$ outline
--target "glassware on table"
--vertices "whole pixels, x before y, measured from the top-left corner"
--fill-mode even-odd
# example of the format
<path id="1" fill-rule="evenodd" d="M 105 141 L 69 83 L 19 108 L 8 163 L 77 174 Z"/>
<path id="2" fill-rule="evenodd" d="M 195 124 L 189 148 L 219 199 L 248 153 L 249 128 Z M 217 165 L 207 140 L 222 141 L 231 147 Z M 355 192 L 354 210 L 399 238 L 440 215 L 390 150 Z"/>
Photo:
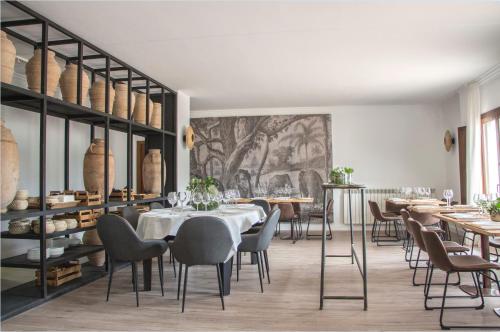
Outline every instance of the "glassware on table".
<path id="1" fill-rule="evenodd" d="M 444 198 L 446 198 L 447 202 L 447 206 L 450 207 L 451 205 L 451 200 L 453 197 L 453 190 L 451 189 L 445 189 L 443 193 Z"/>
<path id="2" fill-rule="evenodd" d="M 192 200 L 196 207 L 197 212 L 198 210 L 199 204 L 201 204 L 203 199 L 203 194 L 199 192 L 195 192 L 192 198 Z"/>
<path id="3" fill-rule="evenodd" d="M 181 207 L 181 211 L 185 210 L 184 209 L 184 204 L 188 199 L 187 192 L 179 192 L 178 195 L 178 200 L 180 203 Z"/>
<path id="4" fill-rule="evenodd" d="M 172 208 L 174 208 L 177 203 L 178 199 L 178 196 L 176 192 L 169 192 L 167 196 L 167 199 Z"/>
<path id="5" fill-rule="evenodd" d="M 213 200 L 218 204 L 216 205 L 220 206 L 222 201 L 223 201 L 223 196 L 221 192 L 217 192 L 213 197 Z"/>
<path id="6" fill-rule="evenodd" d="M 209 210 L 208 209 L 208 206 L 212 200 L 211 196 L 208 192 L 204 192 L 202 196 L 202 203 L 203 203 L 205 207 L 205 211 Z"/>
<path id="7" fill-rule="evenodd" d="M 430 187 L 426 187 L 428 188 L 425 188 L 425 192 L 427 197 L 430 198 L 431 198 L 432 192 L 431 188 Z"/>

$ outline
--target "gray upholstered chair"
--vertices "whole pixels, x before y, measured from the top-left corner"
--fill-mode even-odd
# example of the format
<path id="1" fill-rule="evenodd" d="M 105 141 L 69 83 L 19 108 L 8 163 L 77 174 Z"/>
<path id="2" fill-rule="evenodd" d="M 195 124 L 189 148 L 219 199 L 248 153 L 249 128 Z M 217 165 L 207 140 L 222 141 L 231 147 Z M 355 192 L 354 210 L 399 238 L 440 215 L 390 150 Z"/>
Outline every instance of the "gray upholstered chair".
<path id="1" fill-rule="evenodd" d="M 150 210 L 159 209 L 164 209 L 164 207 L 161 203 L 157 202 L 152 202 L 151 204 L 150 202 L 149 208 L 150 206 Z"/>
<path id="2" fill-rule="evenodd" d="M 122 217 L 128 221 L 134 230 L 136 230 L 138 225 L 139 216 L 139 212 L 137 210 L 134 206 L 127 206 L 122 209 L 121 213 Z"/>
<path id="3" fill-rule="evenodd" d="M 271 207 L 268 201 L 264 199 L 254 199 L 249 203 L 262 207 L 267 216 L 270 212 L 271 211 Z"/>
<path id="4" fill-rule="evenodd" d="M 108 301 L 110 292 L 115 263 L 120 262 L 130 262 L 132 266 L 133 278 L 133 284 L 136 295 L 137 306 L 139 306 L 137 265 L 136 262 L 157 257 L 162 295 L 164 295 L 163 282 L 163 255 L 167 248 L 166 242 L 162 240 L 143 240 L 139 239 L 135 231 L 126 219 L 116 215 L 108 214 L 99 217 L 97 224 L 97 232 L 103 244 L 109 259 L 109 277 L 106 302 Z"/>
<path id="5" fill-rule="evenodd" d="M 241 264 L 241 252 L 248 252 L 256 255 L 260 282 L 261 292 L 263 292 L 263 287 L 262 280 L 264 276 L 264 259 L 268 278 L 268 283 L 270 283 L 269 264 L 267 257 L 267 250 L 274 235 L 275 229 L 279 221 L 281 211 L 278 208 L 269 214 L 264 224 L 258 233 L 242 235 L 242 241 L 238 247 L 237 266 L 237 279 L 239 279 L 239 271 Z"/>
<path id="6" fill-rule="evenodd" d="M 182 306 L 182 313 L 184 311 L 188 274 L 188 268 L 192 266 L 201 265 L 215 265 L 217 272 L 219 292 L 223 310 L 225 310 L 222 289 L 221 266 L 227 259 L 230 253 L 233 243 L 231 236 L 230 230 L 222 219 L 216 217 L 206 216 L 187 219 L 180 227 L 174 241 L 168 242 L 175 259 L 179 262 L 179 273 L 177 298 L 179 298 L 180 286 L 182 275 L 182 266 L 185 266 Z"/>

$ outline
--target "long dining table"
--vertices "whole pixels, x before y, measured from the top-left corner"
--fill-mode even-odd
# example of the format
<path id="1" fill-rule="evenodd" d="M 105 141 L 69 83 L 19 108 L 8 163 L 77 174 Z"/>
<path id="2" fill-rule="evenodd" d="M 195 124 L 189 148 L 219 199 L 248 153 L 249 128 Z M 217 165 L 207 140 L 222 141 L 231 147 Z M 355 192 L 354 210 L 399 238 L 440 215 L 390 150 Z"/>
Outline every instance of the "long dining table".
<path id="1" fill-rule="evenodd" d="M 230 280 L 232 272 L 233 255 L 237 253 L 238 246 L 241 242 L 241 234 L 249 230 L 253 225 L 262 221 L 266 215 L 262 207 L 251 204 L 235 204 L 231 205 L 225 205 L 215 210 L 209 211 L 197 211 L 190 207 L 182 209 L 178 208 L 173 208 L 157 209 L 140 214 L 137 229 L 137 235 L 142 239 L 164 239 L 168 237 L 174 237 L 181 226 L 188 218 L 203 216 L 213 216 L 221 218 L 225 223 L 230 231 L 233 244 L 226 261 L 222 264 L 222 271 L 223 291 L 224 295 L 230 295 Z M 151 290 L 151 282 L 152 260 L 143 261 L 144 281 L 144 290 Z"/>

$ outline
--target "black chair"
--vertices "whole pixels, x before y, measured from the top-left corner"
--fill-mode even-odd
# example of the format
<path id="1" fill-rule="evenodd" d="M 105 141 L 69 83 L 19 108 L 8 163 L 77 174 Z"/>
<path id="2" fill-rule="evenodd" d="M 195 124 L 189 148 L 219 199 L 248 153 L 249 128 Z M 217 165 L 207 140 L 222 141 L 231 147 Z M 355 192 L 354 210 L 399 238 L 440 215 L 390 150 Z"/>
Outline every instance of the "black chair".
<path id="1" fill-rule="evenodd" d="M 270 283 L 269 264 L 267 253 L 268 248 L 274 235 L 275 229 L 279 220 L 281 211 L 277 208 L 269 214 L 264 224 L 258 233 L 252 234 L 246 234 L 242 235 L 242 241 L 238 247 L 237 266 L 237 280 L 239 280 L 239 272 L 241 265 L 241 252 L 248 252 L 256 255 L 261 291 L 263 293 L 263 287 L 262 280 L 265 275 L 264 272 L 264 262 L 268 279 L 268 283 Z"/>
<path id="2" fill-rule="evenodd" d="M 162 240 L 140 240 L 130 224 L 123 217 L 109 214 L 99 217 L 97 224 L 97 231 L 109 258 L 109 277 L 106 301 L 109 300 L 111 286 L 115 264 L 119 262 L 128 262 L 132 264 L 133 282 L 133 287 L 136 293 L 136 298 L 137 306 L 139 306 L 138 287 L 137 261 L 141 261 L 157 257 L 162 296 L 164 295 L 163 280 L 163 255 L 167 248 L 166 242 Z"/>
<path id="3" fill-rule="evenodd" d="M 267 216 L 270 212 L 271 211 L 271 207 L 268 201 L 263 199 L 254 199 L 249 203 L 262 207 Z"/>
<path id="4" fill-rule="evenodd" d="M 222 288 L 221 268 L 223 263 L 228 259 L 233 243 L 230 231 L 225 223 L 221 218 L 207 216 L 205 217 L 196 217 L 186 220 L 180 227 L 174 241 L 169 242 L 170 247 L 176 260 L 179 262 L 179 273 L 177 299 L 179 299 L 180 287 L 182 272 L 182 266 L 185 265 L 185 269 L 182 304 L 182 313 L 184 311 L 188 274 L 188 268 L 192 266 L 201 265 L 215 265 L 217 272 L 219 291 L 223 311 L 225 309 Z"/>
<path id="5" fill-rule="evenodd" d="M 128 221 L 134 230 L 136 230 L 138 225 L 139 216 L 139 212 L 137 210 L 134 206 L 127 206 L 122 209 L 121 213 L 122 217 Z"/>
<path id="6" fill-rule="evenodd" d="M 150 210 L 160 209 L 164 209 L 165 207 L 160 203 L 156 202 L 152 202 L 151 204 L 150 202 L 149 208 L 150 206 Z"/>

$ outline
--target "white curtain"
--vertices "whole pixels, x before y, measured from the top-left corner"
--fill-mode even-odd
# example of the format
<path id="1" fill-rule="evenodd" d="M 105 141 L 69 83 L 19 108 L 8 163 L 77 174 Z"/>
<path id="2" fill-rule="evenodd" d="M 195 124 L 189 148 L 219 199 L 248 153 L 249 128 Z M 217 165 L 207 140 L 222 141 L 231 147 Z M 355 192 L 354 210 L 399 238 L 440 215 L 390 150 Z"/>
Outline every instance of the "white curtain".
<path id="1" fill-rule="evenodd" d="M 473 194 L 482 192 L 481 148 L 481 121 L 480 88 L 479 83 L 473 82 L 463 87 L 460 91 L 460 103 L 461 113 L 465 115 L 467 129 L 466 146 L 466 163 L 467 185 L 467 202 L 470 203 L 473 201 Z"/>

